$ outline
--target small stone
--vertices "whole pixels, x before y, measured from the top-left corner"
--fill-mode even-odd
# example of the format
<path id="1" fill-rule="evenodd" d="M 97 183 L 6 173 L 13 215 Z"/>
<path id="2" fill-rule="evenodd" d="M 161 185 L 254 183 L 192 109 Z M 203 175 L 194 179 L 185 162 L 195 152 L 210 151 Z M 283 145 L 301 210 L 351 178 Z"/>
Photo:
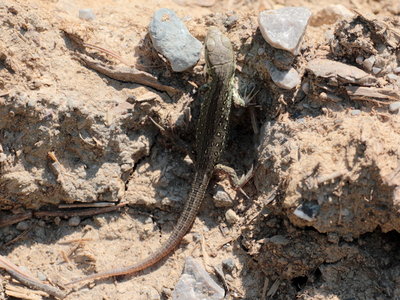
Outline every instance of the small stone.
<path id="1" fill-rule="evenodd" d="M 272 63 L 268 62 L 267 61 L 266 66 L 266 67 L 270 75 L 272 80 L 278 87 L 289 90 L 292 89 L 298 85 L 301 81 L 301 79 L 298 73 L 294 68 L 290 68 L 289 70 L 282 71 L 275 67 Z"/>
<path id="2" fill-rule="evenodd" d="M 261 33 L 265 40 L 272 46 L 276 48 L 285 50 L 290 52 L 294 55 L 298 54 L 301 42 L 303 37 L 311 15 L 311 11 L 307 8 L 303 7 L 285 7 L 274 10 L 267 10 L 263 11 L 259 14 L 258 21 Z"/>
<path id="3" fill-rule="evenodd" d="M 47 276 L 43 273 L 41 272 L 37 272 L 37 276 L 39 280 L 44 281 L 46 281 L 47 280 Z"/>
<path id="4" fill-rule="evenodd" d="M 225 217 L 228 224 L 232 225 L 236 223 L 239 219 L 238 215 L 231 209 L 228 209 L 225 214 Z"/>
<path id="5" fill-rule="evenodd" d="M 20 231 L 24 231 L 28 229 L 30 227 L 29 223 L 25 221 L 23 221 L 19 222 L 16 226 L 16 229 Z"/>
<path id="6" fill-rule="evenodd" d="M 40 227 L 45 227 L 46 225 L 45 221 L 41 220 L 40 221 L 39 219 L 38 224 Z"/>
<path id="7" fill-rule="evenodd" d="M 372 73 L 376 75 L 376 74 L 380 73 L 382 69 L 377 67 L 373 67 L 372 69 Z"/>
<path id="8" fill-rule="evenodd" d="M 213 197 L 213 201 L 215 206 L 218 207 L 231 207 L 233 204 L 233 202 L 229 195 L 223 190 L 218 190 Z"/>
<path id="9" fill-rule="evenodd" d="M 390 104 L 389 107 L 389 111 L 393 113 L 395 113 L 399 111 L 400 107 L 400 102 L 394 102 Z"/>
<path id="10" fill-rule="evenodd" d="M 363 61 L 364 61 L 364 57 L 362 56 L 357 56 L 356 61 L 357 64 L 362 65 Z"/>
<path id="11" fill-rule="evenodd" d="M 395 67 L 397 68 L 394 68 L 393 72 L 397 74 L 398 73 L 400 73 L 400 67 Z"/>
<path id="12" fill-rule="evenodd" d="M 224 299 L 224 291 L 210 276 L 198 262 L 189 256 L 186 259 L 184 271 L 175 287 L 175 288 L 172 294 L 172 300 L 196 300 L 200 299 L 209 300 L 220 300 Z"/>
<path id="13" fill-rule="evenodd" d="M 235 264 L 234 260 L 231 258 L 227 258 L 222 261 L 222 264 L 223 268 L 229 272 L 232 272 L 236 265 Z"/>
<path id="14" fill-rule="evenodd" d="M 85 20 L 90 21 L 95 19 L 95 15 L 92 9 L 88 8 L 89 9 L 80 9 L 79 12 L 79 18 Z"/>
<path id="15" fill-rule="evenodd" d="M 56 225 L 60 225 L 61 221 L 61 218 L 60 217 L 56 217 L 54 218 L 54 222 Z"/>
<path id="16" fill-rule="evenodd" d="M 363 65 L 366 70 L 370 72 L 371 72 L 373 67 L 376 60 L 375 56 L 371 55 L 373 56 L 371 56 L 363 61 Z"/>
<path id="17" fill-rule="evenodd" d="M 301 87 L 303 92 L 306 94 L 308 94 L 310 90 L 310 83 L 306 81 L 306 82 L 303 83 Z"/>
<path id="18" fill-rule="evenodd" d="M 393 81 L 399 81 L 400 77 L 399 76 L 392 73 L 388 73 L 390 74 L 387 74 L 388 79 L 389 79 Z"/>
<path id="19" fill-rule="evenodd" d="M 225 20 L 224 25 L 226 27 L 231 27 L 237 22 L 239 18 L 238 15 L 235 14 L 230 16 Z"/>
<path id="20" fill-rule="evenodd" d="M 202 47 L 202 43 L 192 36 L 182 21 L 176 16 L 175 12 L 166 8 L 162 8 L 155 12 L 149 26 L 149 32 L 154 48 L 165 57 L 166 57 L 171 65 L 173 71 L 178 72 L 184 71 L 194 66 L 200 58 Z"/>
<path id="21" fill-rule="evenodd" d="M 79 216 L 75 216 L 71 217 L 68 221 L 68 225 L 71 226 L 78 226 L 80 224 L 81 220 Z"/>
<path id="22" fill-rule="evenodd" d="M 355 15 L 352 12 L 342 5 L 339 4 L 335 5 L 333 4 L 321 9 L 314 14 L 311 18 L 310 21 L 310 25 L 315 27 L 323 25 L 328 24 L 328 25 L 333 24 L 342 19 L 349 18 L 350 18 Z"/>
<path id="23" fill-rule="evenodd" d="M 353 109 L 355 110 L 351 110 L 350 114 L 353 116 L 356 116 L 361 114 L 361 111 L 357 109 Z"/>

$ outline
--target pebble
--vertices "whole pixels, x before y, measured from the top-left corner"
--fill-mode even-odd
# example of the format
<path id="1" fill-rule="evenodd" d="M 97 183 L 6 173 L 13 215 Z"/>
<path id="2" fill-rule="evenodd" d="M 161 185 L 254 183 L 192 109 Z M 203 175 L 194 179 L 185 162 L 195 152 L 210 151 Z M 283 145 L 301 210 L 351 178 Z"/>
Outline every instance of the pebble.
<path id="1" fill-rule="evenodd" d="M 223 268 L 229 272 L 232 272 L 236 265 L 235 264 L 234 260 L 231 258 L 227 258 L 222 261 L 222 264 Z"/>
<path id="2" fill-rule="evenodd" d="M 321 9 L 314 14 L 311 18 L 310 21 L 310 25 L 316 27 L 328 24 L 328 25 L 333 24 L 342 19 L 349 18 L 353 17 L 355 15 L 351 11 L 344 6 L 339 4 L 335 5 L 336 4 L 333 4 Z"/>
<path id="3" fill-rule="evenodd" d="M 362 65 L 364 60 L 364 57 L 362 56 L 357 56 L 356 60 L 355 60 L 357 64 Z"/>
<path id="4" fill-rule="evenodd" d="M 79 216 L 75 216 L 71 217 L 68 221 L 68 225 L 71 226 L 78 226 L 80 224 L 81 220 Z"/>
<path id="5" fill-rule="evenodd" d="M 285 50 L 290 52 L 294 55 L 298 55 L 299 48 L 311 15 L 311 11 L 307 8 L 303 7 L 286 7 L 274 10 L 267 10 L 263 11 L 259 14 L 258 21 L 261 33 L 265 40 L 272 46 L 276 48 Z"/>
<path id="6" fill-rule="evenodd" d="M 374 67 L 372 69 L 372 73 L 376 75 L 377 74 L 381 72 L 382 68 Z"/>
<path id="7" fill-rule="evenodd" d="M 172 294 L 172 300 L 196 300 L 200 299 L 205 300 L 220 300 L 224 299 L 225 292 L 210 276 L 198 262 L 190 256 L 186 258 L 185 265 L 183 273 L 178 281 Z"/>
<path id="8" fill-rule="evenodd" d="M 39 280 L 43 281 L 47 280 L 47 276 L 43 273 L 41 272 L 37 272 L 37 276 Z"/>
<path id="9" fill-rule="evenodd" d="M 177 16 L 174 11 L 163 7 L 155 12 L 149 26 L 149 32 L 154 48 L 165 57 L 171 65 L 173 71 L 178 72 L 184 71 L 194 66 L 200 58 L 202 47 L 202 43 L 192 36 L 184 24 Z"/>
<path id="10" fill-rule="evenodd" d="M 371 55 L 373 56 L 371 56 L 363 61 L 363 65 L 366 70 L 370 72 L 371 72 L 374 64 L 376 60 L 375 56 Z"/>
<path id="11" fill-rule="evenodd" d="M 238 15 L 235 14 L 230 16 L 225 20 L 224 25 L 226 27 L 232 27 L 237 22 L 239 18 Z"/>
<path id="12" fill-rule="evenodd" d="M 229 195 L 223 190 L 218 190 L 213 197 L 213 201 L 215 206 L 218 207 L 231 207 L 233 206 L 233 202 Z"/>
<path id="13" fill-rule="evenodd" d="M 320 208 L 321 207 L 317 204 L 312 202 L 304 202 L 304 203 L 300 205 L 295 209 L 294 214 L 295 215 L 300 218 L 307 221 L 314 221 L 319 212 Z"/>
<path id="14" fill-rule="evenodd" d="M 390 104 L 389 107 L 389 111 L 393 113 L 395 113 L 399 111 L 400 109 L 400 102 L 394 102 Z"/>
<path id="15" fill-rule="evenodd" d="M 395 73 L 400 73 L 400 67 L 396 67 L 393 71 Z"/>
<path id="16" fill-rule="evenodd" d="M 29 223 L 25 221 L 23 221 L 19 222 L 16 226 L 16 229 L 20 231 L 24 231 L 28 229 L 30 227 Z"/>
<path id="17" fill-rule="evenodd" d="M 361 114 L 361 111 L 357 109 L 353 109 L 355 110 L 351 110 L 350 114 L 353 116 L 356 116 Z"/>
<path id="18" fill-rule="evenodd" d="M 85 20 L 90 21 L 95 19 L 95 15 L 92 9 L 88 8 L 89 9 L 80 9 L 79 12 L 79 18 Z"/>
<path id="19" fill-rule="evenodd" d="M 400 77 L 399 76 L 392 73 L 388 73 L 390 74 L 387 74 L 388 79 L 389 79 L 393 81 L 399 81 Z"/>
<path id="20" fill-rule="evenodd" d="M 225 214 L 225 217 L 228 224 L 232 225 L 236 223 L 239 219 L 238 215 L 231 209 L 228 209 Z"/>
<path id="21" fill-rule="evenodd" d="M 301 81 L 301 79 L 298 73 L 294 68 L 290 68 L 289 70 L 280 70 L 273 65 L 272 63 L 268 62 L 266 62 L 266 68 L 268 71 L 270 75 L 273 82 L 279 87 L 285 89 L 290 90 L 297 86 Z"/>
<path id="22" fill-rule="evenodd" d="M 54 218 L 54 222 L 56 225 L 60 225 L 61 221 L 61 218 L 60 217 L 56 217 Z"/>

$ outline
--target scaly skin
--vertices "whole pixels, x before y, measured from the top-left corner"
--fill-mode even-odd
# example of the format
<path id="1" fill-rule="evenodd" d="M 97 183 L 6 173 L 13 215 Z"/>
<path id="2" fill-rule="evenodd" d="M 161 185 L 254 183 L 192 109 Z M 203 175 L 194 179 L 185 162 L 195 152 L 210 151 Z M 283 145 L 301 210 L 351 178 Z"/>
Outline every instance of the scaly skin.
<path id="1" fill-rule="evenodd" d="M 145 269 L 153 265 L 168 255 L 177 247 L 192 225 L 204 198 L 205 193 L 216 164 L 217 164 L 224 147 L 232 100 L 232 82 L 234 77 L 235 65 L 235 61 L 234 54 L 231 43 L 228 38 L 221 33 L 218 29 L 213 27 L 208 32 L 205 42 L 205 54 L 207 70 L 210 78 L 210 90 L 208 95 L 201 107 L 201 111 L 197 126 L 196 139 L 196 171 L 189 196 L 186 202 L 182 213 L 171 235 L 163 245 L 149 256 L 143 260 L 135 264 L 125 267 L 102 272 L 69 282 L 67 285 L 75 284 L 84 281 L 107 278 L 112 276 L 129 275 Z"/>

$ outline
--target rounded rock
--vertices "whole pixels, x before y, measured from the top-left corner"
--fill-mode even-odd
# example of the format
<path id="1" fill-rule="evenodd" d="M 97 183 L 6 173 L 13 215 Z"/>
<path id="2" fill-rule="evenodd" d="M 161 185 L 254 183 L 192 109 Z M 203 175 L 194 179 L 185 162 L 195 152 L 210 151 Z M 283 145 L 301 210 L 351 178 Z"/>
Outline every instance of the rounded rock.
<path id="1" fill-rule="evenodd" d="M 155 12 L 149 26 L 149 34 L 155 49 L 165 57 L 171 65 L 173 71 L 178 72 L 182 72 L 194 66 L 200 58 L 202 47 L 202 43 L 192 36 L 184 24 L 177 16 L 173 10 L 162 8 Z"/>
<path id="2" fill-rule="evenodd" d="M 75 216 L 71 217 L 68 221 L 68 225 L 71 226 L 78 226 L 80 224 L 81 220 L 79 216 Z"/>
<path id="3" fill-rule="evenodd" d="M 228 209 L 225 214 L 225 217 L 228 224 L 232 225 L 236 223 L 239 219 L 239 217 L 232 209 Z"/>
<path id="4" fill-rule="evenodd" d="M 399 111 L 400 109 L 400 102 L 394 102 L 390 104 L 389 107 L 389 111 L 393 113 L 395 113 Z"/>
<path id="5" fill-rule="evenodd" d="M 298 55 L 299 48 L 311 15 L 311 11 L 307 8 L 303 7 L 285 7 L 280 9 L 263 11 L 259 14 L 258 21 L 260 30 L 265 40 L 272 46 L 276 48 L 285 50 L 290 52 L 294 55 Z"/>

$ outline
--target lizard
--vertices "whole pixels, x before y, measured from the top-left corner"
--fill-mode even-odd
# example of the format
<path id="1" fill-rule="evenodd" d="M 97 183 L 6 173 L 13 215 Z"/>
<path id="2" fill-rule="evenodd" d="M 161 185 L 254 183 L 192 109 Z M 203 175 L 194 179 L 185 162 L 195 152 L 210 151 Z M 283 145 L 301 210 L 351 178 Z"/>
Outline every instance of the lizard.
<path id="1" fill-rule="evenodd" d="M 78 279 L 71 281 L 65 285 L 70 285 L 85 281 L 92 280 L 103 279 L 115 276 L 130 275 L 147 268 L 155 264 L 168 255 L 178 246 L 183 238 L 192 226 L 203 200 L 212 175 L 224 148 L 227 132 L 232 101 L 233 89 L 233 84 L 235 69 L 235 57 L 231 42 L 222 32 L 215 27 L 211 27 L 208 31 L 205 41 L 205 57 L 207 73 L 209 78 L 209 89 L 206 97 L 201 105 L 200 114 L 197 124 L 195 143 L 196 160 L 194 164 L 195 168 L 195 173 L 190 192 L 181 214 L 171 234 L 164 244 L 142 261 L 132 265 L 107 271 L 97 273 Z"/>

